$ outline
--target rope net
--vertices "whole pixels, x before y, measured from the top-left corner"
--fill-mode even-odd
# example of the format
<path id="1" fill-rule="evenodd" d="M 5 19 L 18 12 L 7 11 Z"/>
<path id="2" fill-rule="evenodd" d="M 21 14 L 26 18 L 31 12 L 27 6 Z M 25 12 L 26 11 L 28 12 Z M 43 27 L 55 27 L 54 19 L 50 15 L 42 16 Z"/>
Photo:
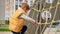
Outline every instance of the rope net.
<path id="1" fill-rule="evenodd" d="M 30 34 L 44 34 L 45 31 L 47 27 L 48 28 L 49 27 L 48 33 L 47 34 L 49 34 L 49 32 L 52 26 L 52 24 L 56 23 L 56 21 L 60 20 L 60 15 L 59 14 L 60 14 L 60 0 L 35 0 L 35 2 L 33 3 L 33 6 L 31 7 L 29 15 L 28 16 L 30 16 L 32 18 L 35 19 L 38 23 L 37 23 L 38 25 L 33 25 L 33 24 L 28 23 L 28 30 L 27 30 L 28 34 L 30 32 Z M 44 14 L 44 16 L 42 18 L 41 13 L 46 12 L 46 15 Z M 31 33 L 32 30 L 34 31 Z M 50 13 L 49 15 L 47 13 Z M 32 26 L 32 28 L 30 26 Z M 49 16 L 50 15 L 50 17 Z M 29 29 L 31 29 L 29 30 Z M 48 1 L 49 1 L 49 2 Z M 42 14 L 43 15 L 43 14 Z M 40 17 L 40 18 L 39 17 Z M 43 19 L 44 18 L 44 19 Z M 57 28 L 58 29 L 58 28 Z M 31 31 L 30 30 L 31 30 Z M 33 33 L 34 32 L 34 33 Z M 56 32 L 55 33 L 56 33 Z"/>

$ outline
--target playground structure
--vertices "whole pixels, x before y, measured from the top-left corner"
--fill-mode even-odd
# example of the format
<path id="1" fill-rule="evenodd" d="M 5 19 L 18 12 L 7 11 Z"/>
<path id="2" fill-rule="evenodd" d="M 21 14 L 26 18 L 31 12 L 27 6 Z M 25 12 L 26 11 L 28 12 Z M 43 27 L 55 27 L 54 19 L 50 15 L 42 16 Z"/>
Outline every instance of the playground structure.
<path id="1" fill-rule="evenodd" d="M 57 34 L 57 30 L 58 30 L 60 26 L 60 22 L 59 19 L 60 21 L 60 14 L 59 16 L 60 12 L 60 9 L 59 11 L 60 7 L 60 0 L 35 0 L 35 1 L 32 7 L 31 8 L 30 12 L 28 16 L 29 16 L 39 22 L 38 24 L 40 25 L 34 26 L 34 25 L 31 27 L 29 27 L 33 24 L 28 23 L 28 28 L 34 28 L 33 30 L 34 30 L 35 33 L 33 34 L 45 34 L 44 31 L 45 33 L 46 28 L 49 28 L 48 32 L 46 34 L 50 34 L 49 33 L 51 29 L 53 24 L 58 22 L 56 21 L 59 21 L 59 22 L 59 25 L 54 29 L 56 29 L 54 34 Z M 49 19 L 46 12 L 46 18 L 45 16 L 44 19 L 42 18 L 41 13 L 45 11 L 48 12 L 50 12 L 51 13 Z M 34 33 L 33 32 L 33 31 L 31 32 L 30 30 L 31 33 L 30 34 Z M 28 30 L 30 29 L 28 29 L 27 32 L 29 32 Z M 46 11 L 46 10 L 47 10 L 48 11 Z M 43 15 L 43 14 L 42 13 L 42 15 Z M 51 34 L 52 34 L 52 33 L 51 32 Z"/>

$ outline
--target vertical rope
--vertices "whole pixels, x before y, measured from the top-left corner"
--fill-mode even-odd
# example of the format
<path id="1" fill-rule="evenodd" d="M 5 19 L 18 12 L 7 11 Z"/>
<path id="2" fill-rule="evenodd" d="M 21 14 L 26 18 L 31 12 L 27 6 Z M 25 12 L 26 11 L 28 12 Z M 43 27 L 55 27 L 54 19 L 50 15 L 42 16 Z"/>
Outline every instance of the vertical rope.
<path id="1" fill-rule="evenodd" d="M 44 2 L 43 6 L 43 10 L 45 8 L 46 4 L 46 2 Z M 47 0 L 45 0 L 45 1 L 46 1 Z"/>
<path id="2" fill-rule="evenodd" d="M 40 12 L 42 12 L 42 10 L 41 9 L 43 8 L 42 1 L 44 0 L 40 0 Z M 40 34 L 41 34 L 41 26 L 42 24 L 39 25 L 40 29 Z M 40 17 L 40 21 L 39 21 L 41 24 L 41 15 Z"/>
<path id="3" fill-rule="evenodd" d="M 47 19 L 46 20 L 45 24 L 44 24 L 45 26 L 43 27 L 41 34 L 43 34 L 45 28 L 46 28 Z M 46 2 L 44 2 L 44 4 L 43 4 L 43 10 L 42 11 L 43 11 L 46 5 Z M 46 14 L 46 16 L 48 15 Z M 47 17 L 46 17 L 47 18 Z"/>

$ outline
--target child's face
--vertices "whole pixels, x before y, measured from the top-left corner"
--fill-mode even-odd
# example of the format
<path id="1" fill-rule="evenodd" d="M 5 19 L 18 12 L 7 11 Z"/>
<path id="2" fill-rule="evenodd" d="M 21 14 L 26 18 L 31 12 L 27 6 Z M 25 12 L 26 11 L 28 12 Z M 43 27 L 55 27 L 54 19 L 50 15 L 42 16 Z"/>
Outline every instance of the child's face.
<path id="1" fill-rule="evenodd" d="M 28 11 L 25 7 L 23 10 L 27 13 Z"/>

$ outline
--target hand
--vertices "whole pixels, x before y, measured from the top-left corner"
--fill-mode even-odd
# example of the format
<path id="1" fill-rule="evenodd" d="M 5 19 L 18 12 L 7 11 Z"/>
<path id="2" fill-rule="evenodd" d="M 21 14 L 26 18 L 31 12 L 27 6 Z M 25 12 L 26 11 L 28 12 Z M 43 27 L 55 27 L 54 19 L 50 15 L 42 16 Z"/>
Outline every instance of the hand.
<path id="1" fill-rule="evenodd" d="M 38 25 L 38 22 L 35 22 L 34 25 Z"/>

